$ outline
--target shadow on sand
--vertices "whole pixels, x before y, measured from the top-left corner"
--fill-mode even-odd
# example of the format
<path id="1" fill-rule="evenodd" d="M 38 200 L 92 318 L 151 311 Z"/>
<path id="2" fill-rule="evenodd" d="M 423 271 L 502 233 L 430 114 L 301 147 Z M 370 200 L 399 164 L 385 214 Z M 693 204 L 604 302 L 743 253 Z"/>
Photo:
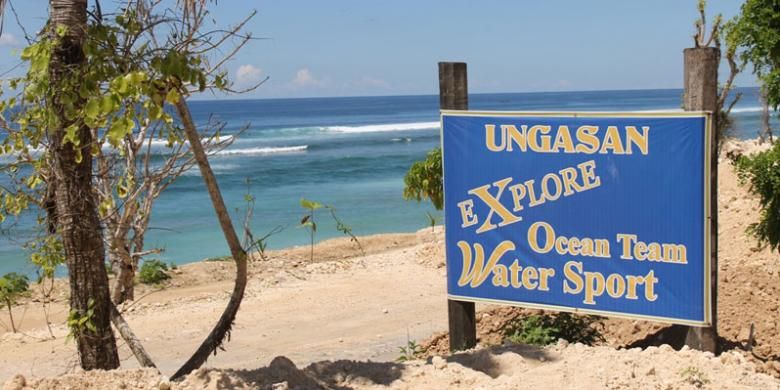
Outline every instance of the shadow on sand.
<path id="1" fill-rule="evenodd" d="M 275 384 L 286 381 L 289 388 L 315 389 L 333 389 L 344 390 L 351 389 L 351 385 L 369 386 L 374 385 L 387 386 L 401 377 L 407 365 L 401 363 L 341 360 L 316 362 L 303 369 L 297 368 L 293 362 L 286 357 L 280 356 L 273 359 L 269 366 L 250 370 L 231 370 L 232 374 L 244 381 L 260 388 L 271 388 Z M 504 345 L 472 351 L 457 353 L 446 358 L 446 363 L 455 363 L 495 378 L 511 370 L 518 359 L 536 364 L 558 360 L 555 355 L 538 347 L 523 345 Z M 428 358 L 425 364 L 433 365 L 433 358 Z"/>

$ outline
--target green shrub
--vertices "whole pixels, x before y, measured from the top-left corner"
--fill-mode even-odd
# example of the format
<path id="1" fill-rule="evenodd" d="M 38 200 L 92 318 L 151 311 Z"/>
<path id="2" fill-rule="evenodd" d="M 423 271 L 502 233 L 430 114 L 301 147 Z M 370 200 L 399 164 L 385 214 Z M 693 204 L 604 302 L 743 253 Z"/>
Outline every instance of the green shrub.
<path id="1" fill-rule="evenodd" d="M 741 181 L 750 183 L 750 191 L 759 196 L 761 211 L 760 220 L 748 226 L 748 232 L 756 237 L 761 245 L 767 244 L 774 250 L 780 250 L 780 143 L 776 143 L 772 149 L 758 154 L 752 157 L 743 156 L 737 157 L 736 162 L 737 173 Z"/>
<path id="2" fill-rule="evenodd" d="M 139 281 L 144 284 L 158 284 L 166 280 L 170 279 L 170 275 L 166 274 L 169 268 L 164 262 L 155 259 L 144 261 L 140 268 L 139 277 Z"/>
<path id="3" fill-rule="evenodd" d="M 16 333 L 16 327 L 13 316 L 12 307 L 20 297 L 26 295 L 29 285 L 29 280 L 26 275 L 22 275 L 12 272 L 13 273 L 8 273 L 0 277 L 0 300 L 7 308 L 11 325 L 12 332 Z"/>
<path id="4" fill-rule="evenodd" d="M 442 158 L 442 153 L 441 148 L 437 147 L 429 152 L 425 160 L 416 162 L 411 166 L 404 179 L 405 187 L 403 193 L 404 199 L 421 201 L 424 199 L 429 199 L 437 210 L 443 209 Z"/>
<path id="5" fill-rule="evenodd" d="M 590 345 L 604 340 L 598 328 L 601 324 L 601 318 L 596 316 L 579 316 L 568 313 L 560 313 L 554 315 L 546 314 L 523 317 L 510 322 L 504 329 L 505 340 L 515 343 L 543 346 L 554 343 L 559 339 L 563 339 L 573 343 L 577 342 Z"/>
<path id="6" fill-rule="evenodd" d="M 408 340 L 406 346 L 399 347 L 400 354 L 396 361 L 399 362 L 404 362 L 419 359 L 423 351 L 421 347 L 413 340 Z"/>

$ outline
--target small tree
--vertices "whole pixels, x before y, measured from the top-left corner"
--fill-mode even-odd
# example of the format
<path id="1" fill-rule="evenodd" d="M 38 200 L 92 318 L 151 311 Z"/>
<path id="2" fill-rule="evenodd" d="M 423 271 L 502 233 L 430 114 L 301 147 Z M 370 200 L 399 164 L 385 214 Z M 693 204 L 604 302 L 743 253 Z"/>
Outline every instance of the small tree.
<path id="1" fill-rule="evenodd" d="M 746 0 L 737 16 L 729 22 L 727 38 L 731 45 L 739 48 L 740 58 L 752 64 L 754 73 L 759 79 L 762 85 L 762 92 L 767 105 L 776 111 L 780 102 L 780 0 Z M 761 214 L 759 222 L 749 225 L 748 232 L 758 238 L 760 244 L 768 244 L 774 250 L 780 250 L 780 147 L 776 144 L 772 149 L 751 157 L 738 157 L 737 168 L 741 179 L 750 183 L 750 191 L 759 196 L 761 207 Z M 771 141 L 771 133 L 767 136 Z"/>
<path id="2" fill-rule="evenodd" d="M 314 247 L 314 240 L 317 229 L 317 225 L 315 221 L 315 211 L 323 207 L 321 203 L 314 201 L 309 200 L 302 198 L 300 202 L 301 207 L 305 209 L 307 213 L 303 217 L 300 222 L 300 226 L 308 230 L 310 234 L 310 261 L 313 261 Z"/>
<path id="3" fill-rule="evenodd" d="M 144 253 L 142 240 L 137 240 L 147 227 L 152 201 L 181 167 L 198 163 L 237 267 L 236 283 L 229 303 L 212 332 L 175 376 L 181 376 L 200 366 L 227 339 L 246 286 L 246 255 L 236 237 L 207 159 L 211 127 L 195 125 L 185 100 L 192 94 L 209 90 L 233 93 L 224 66 L 252 37 L 241 33 L 252 12 L 234 28 L 210 30 L 205 24 L 211 22 L 206 0 L 183 0 L 170 4 L 154 0 L 130 0 L 118 2 L 115 12 L 104 14 L 98 4 L 92 12 L 87 12 L 87 0 L 50 0 L 50 21 L 44 32 L 21 53 L 29 68 L 26 76 L 10 80 L 9 86 L 18 93 L 0 103 L 0 127 L 5 133 L 0 144 L 0 151 L 16 159 L 3 167 L 14 185 L 0 189 L 0 216 L 15 215 L 33 205 L 47 213 L 47 233 L 60 238 L 71 277 L 71 317 L 82 319 L 88 314 L 91 326 L 74 329 L 83 368 L 115 368 L 120 364 L 108 319 L 109 315 L 138 358 L 139 345 L 110 299 L 104 259 L 106 251 L 121 262 L 119 281 L 132 280 L 136 259 Z M 148 164 L 152 138 L 167 140 L 174 147 L 174 165 L 163 164 L 162 175 Z M 117 302 L 129 296 L 123 292 Z M 142 365 L 151 365 L 149 358 Z"/>
<path id="4" fill-rule="evenodd" d="M 731 44 L 740 49 L 739 56 L 745 61 L 752 63 L 754 72 L 758 77 L 766 91 L 767 103 L 776 111 L 780 101 L 780 48 L 780 3 L 776 0 L 746 0 L 742 6 L 740 12 L 729 24 L 727 38 Z"/>
<path id="5" fill-rule="evenodd" d="M 425 199 L 429 199 L 437 210 L 441 210 L 443 207 L 442 160 L 442 149 L 438 147 L 428 152 L 425 160 L 415 162 L 410 168 L 404 179 L 405 187 L 403 193 L 404 198 L 408 200 L 415 200 L 419 202 Z"/>
<path id="6" fill-rule="evenodd" d="M 16 333 L 17 331 L 12 310 L 12 306 L 16 304 L 17 299 L 27 294 L 29 281 L 26 276 L 17 274 L 12 272 L 4 275 L 0 280 L 0 299 L 6 306 L 8 311 L 10 322 L 12 332 Z"/>

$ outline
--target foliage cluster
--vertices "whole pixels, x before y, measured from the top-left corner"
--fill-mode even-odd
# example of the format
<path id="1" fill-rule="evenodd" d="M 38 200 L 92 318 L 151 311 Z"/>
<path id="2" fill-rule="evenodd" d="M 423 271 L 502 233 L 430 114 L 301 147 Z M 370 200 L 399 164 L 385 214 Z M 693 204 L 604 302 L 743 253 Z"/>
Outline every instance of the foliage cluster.
<path id="1" fill-rule="evenodd" d="M 506 340 L 515 343 L 543 346 L 554 343 L 559 339 L 563 339 L 573 343 L 577 342 L 588 345 L 603 341 L 603 337 L 599 329 L 602 323 L 602 318 L 595 316 L 580 316 L 568 313 L 559 313 L 557 314 L 545 314 L 522 317 L 508 323 L 504 330 L 504 336 Z"/>
<path id="2" fill-rule="evenodd" d="M 443 207 L 444 198 L 442 177 L 443 173 L 442 168 L 442 151 L 439 146 L 428 152 L 425 160 L 415 162 L 410 168 L 404 178 L 405 187 L 403 191 L 403 197 L 408 200 L 412 200 L 421 201 L 425 199 L 429 199 L 437 210 L 441 210 Z"/>
<path id="3" fill-rule="evenodd" d="M 760 153 L 752 157 L 741 156 L 736 159 L 736 166 L 738 175 L 741 181 L 750 183 L 750 191 L 759 196 L 761 211 L 759 222 L 749 225 L 748 232 L 756 237 L 761 245 L 767 244 L 774 250 L 780 250 L 780 143 L 775 143 L 772 149 Z"/>
<path id="4" fill-rule="evenodd" d="M 97 331 L 94 321 L 95 311 L 95 300 L 90 297 L 86 310 L 82 311 L 81 310 L 71 309 L 69 312 L 66 323 L 69 329 L 69 333 L 66 338 L 66 342 L 72 339 L 76 339 L 83 333 L 88 330 L 94 333 Z"/>
<path id="5" fill-rule="evenodd" d="M 29 285 L 29 281 L 26 276 L 11 272 L 0 277 L 0 300 L 6 307 L 8 311 L 10 322 L 12 332 L 16 333 L 16 327 L 13 316 L 12 307 L 16 303 L 19 298 L 27 294 Z"/>
<path id="6" fill-rule="evenodd" d="M 408 340 L 406 346 L 399 347 L 399 357 L 395 360 L 398 362 L 403 362 L 410 361 L 418 359 L 422 355 L 423 351 L 421 346 L 417 344 L 417 342 L 413 340 Z"/>
<path id="7" fill-rule="evenodd" d="M 140 282 L 144 284 L 159 284 L 171 278 L 167 271 L 169 271 L 168 265 L 161 261 L 156 259 L 151 259 L 149 260 L 145 260 L 140 267 L 138 277 Z"/>
<path id="8" fill-rule="evenodd" d="M 739 15 L 727 24 L 727 43 L 731 46 L 740 48 L 740 56 L 742 60 L 753 64 L 755 73 L 759 78 L 766 91 L 769 105 L 776 110 L 780 102 L 780 0 L 746 0 L 743 4 Z"/>
<path id="9" fill-rule="evenodd" d="M 15 304 L 17 299 L 25 294 L 29 287 L 29 280 L 27 276 L 13 272 L 0 276 L 0 300 L 9 305 Z"/>

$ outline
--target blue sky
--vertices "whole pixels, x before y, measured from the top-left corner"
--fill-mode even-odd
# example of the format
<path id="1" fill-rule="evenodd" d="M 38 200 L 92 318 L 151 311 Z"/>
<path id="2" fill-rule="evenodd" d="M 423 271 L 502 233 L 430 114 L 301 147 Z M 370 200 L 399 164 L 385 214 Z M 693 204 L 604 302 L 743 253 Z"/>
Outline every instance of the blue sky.
<path id="1" fill-rule="evenodd" d="M 241 98 L 430 94 L 438 93 L 436 62 L 441 61 L 464 61 L 469 64 L 469 92 L 517 92 L 583 90 L 674 88 L 682 87 L 682 49 L 692 46 L 693 23 L 697 15 L 696 0 L 589 0 L 517 0 L 513 1 L 415 0 L 252 1 L 220 0 L 212 12 L 221 25 L 232 25 L 254 9 L 259 13 L 246 27 L 254 36 L 268 38 L 251 42 L 227 67 L 232 78 L 241 86 L 268 76 L 270 80 L 256 91 Z M 17 53 L 23 42 L 21 32 L 9 12 L 5 17 L 5 32 L 0 38 L 0 72 L 16 64 Z M 24 24 L 33 32 L 45 22 L 47 0 L 12 0 Z M 707 8 L 710 18 L 720 12 L 728 18 L 738 13 L 741 0 L 710 0 Z M 755 86 L 754 77 L 748 72 L 737 80 L 739 86 Z M 104 8 L 109 8 L 114 0 L 103 0 Z"/>

